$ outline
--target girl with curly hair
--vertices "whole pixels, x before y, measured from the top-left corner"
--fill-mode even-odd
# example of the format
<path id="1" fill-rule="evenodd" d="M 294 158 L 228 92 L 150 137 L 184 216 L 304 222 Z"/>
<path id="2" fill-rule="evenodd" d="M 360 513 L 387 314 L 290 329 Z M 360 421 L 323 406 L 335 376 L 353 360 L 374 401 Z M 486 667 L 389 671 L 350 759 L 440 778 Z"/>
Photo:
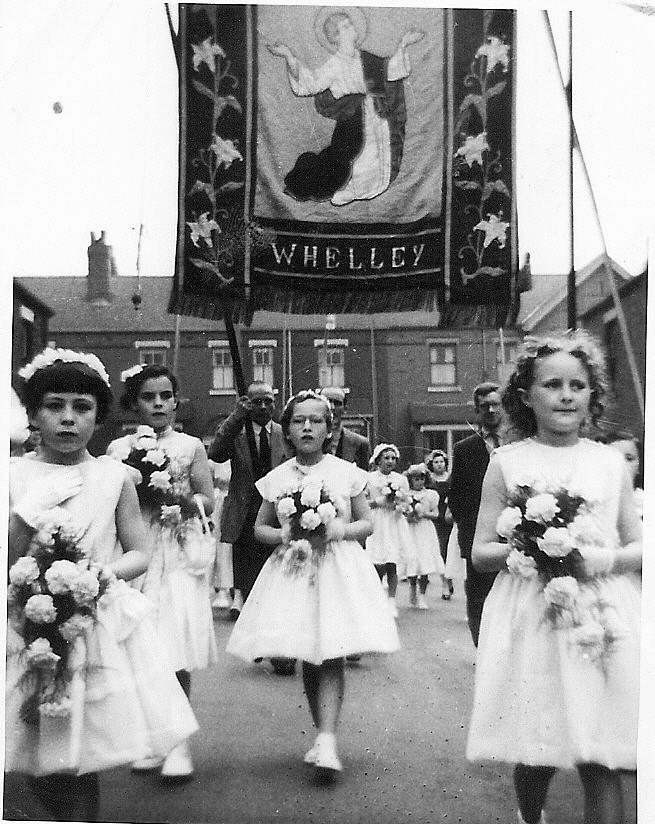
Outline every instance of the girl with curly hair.
<path id="1" fill-rule="evenodd" d="M 641 528 L 634 510 L 631 482 L 620 452 L 579 436 L 586 418 L 597 419 L 602 413 L 606 388 L 604 360 L 598 343 L 584 330 L 526 340 L 502 398 L 507 415 L 523 439 L 494 450 L 485 478 L 472 555 L 473 564 L 482 571 L 499 571 L 484 608 L 476 667 L 475 697 L 467 750 L 468 758 L 513 761 L 519 823 L 534 824 L 546 822 L 543 810 L 550 781 L 558 768 L 577 768 L 584 789 L 584 824 L 618 824 L 623 821 L 621 771 L 636 770 L 640 605 Z M 544 543 L 542 552 L 562 563 L 574 549 L 579 562 L 575 572 L 546 582 L 535 557 L 519 552 L 513 528 L 507 529 L 508 496 L 524 488 L 546 501 L 559 490 L 584 501 L 585 535 L 553 528 L 574 543 L 557 554 Z M 568 583 L 574 609 L 568 612 L 545 591 L 555 581 Z M 543 515 L 543 523 L 552 523 L 550 516 Z"/>

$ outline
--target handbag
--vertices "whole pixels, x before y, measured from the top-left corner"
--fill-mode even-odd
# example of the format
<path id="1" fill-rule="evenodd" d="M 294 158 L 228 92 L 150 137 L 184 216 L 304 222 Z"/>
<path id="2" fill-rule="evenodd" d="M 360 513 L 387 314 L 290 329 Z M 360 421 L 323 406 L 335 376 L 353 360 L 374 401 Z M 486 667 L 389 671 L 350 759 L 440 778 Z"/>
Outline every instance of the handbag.
<path id="1" fill-rule="evenodd" d="M 216 541 L 205 512 L 201 497 L 197 494 L 193 496 L 199 512 L 199 522 L 190 523 L 186 533 L 183 548 L 186 558 L 186 568 L 195 575 L 204 575 L 213 564 L 215 560 L 216 548 Z"/>

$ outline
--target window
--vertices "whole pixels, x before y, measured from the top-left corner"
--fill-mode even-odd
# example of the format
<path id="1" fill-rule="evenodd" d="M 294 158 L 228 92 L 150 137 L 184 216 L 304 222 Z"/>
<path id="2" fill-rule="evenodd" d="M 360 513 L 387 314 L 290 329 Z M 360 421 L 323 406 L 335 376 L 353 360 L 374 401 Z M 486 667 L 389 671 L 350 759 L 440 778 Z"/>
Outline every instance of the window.
<path id="1" fill-rule="evenodd" d="M 21 305 L 19 309 L 21 329 L 21 359 L 23 364 L 29 363 L 34 358 L 34 341 L 35 337 L 34 332 L 34 312 L 26 306 Z"/>
<path id="2" fill-rule="evenodd" d="M 166 349 L 139 349 L 139 362 L 145 365 L 162 366 L 166 365 Z"/>
<path id="3" fill-rule="evenodd" d="M 252 373 L 254 381 L 261 381 L 272 386 L 274 385 L 274 369 L 273 364 L 274 348 L 270 346 L 258 346 L 254 345 L 252 349 Z"/>
<path id="4" fill-rule="evenodd" d="M 426 453 L 435 449 L 440 449 L 446 453 L 448 457 L 449 464 L 452 459 L 453 447 L 460 440 L 471 435 L 471 427 L 457 424 L 427 424 L 420 427 L 422 435 L 423 447 Z"/>
<path id="5" fill-rule="evenodd" d="M 324 386 L 345 387 L 344 361 L 344 349 L 341 347 L 328 347 L 319 348 L 319 385 Z"/>
<path id="6" fill-rule="evenodd" d="M 430 344 L 430 384 L 433 386 L 456 386 L 457 382 L 456 353 L 456 345 L 454 344 Z"/>
<path id="7" fill-rule="evenodd" d="M 231 355 L 228 347 L 215 347 L 212 352 L 213 382 L 213 388 L 217 390 L 233 390 L 234 386 L 234 381 L 232 361 Z"/>

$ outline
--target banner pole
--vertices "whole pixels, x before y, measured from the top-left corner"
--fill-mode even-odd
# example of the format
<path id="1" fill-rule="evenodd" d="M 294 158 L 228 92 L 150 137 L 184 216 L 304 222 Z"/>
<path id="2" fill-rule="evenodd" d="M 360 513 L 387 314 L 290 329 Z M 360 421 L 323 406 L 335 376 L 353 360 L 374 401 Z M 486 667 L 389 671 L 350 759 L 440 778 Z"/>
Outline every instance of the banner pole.
<path id="1" fill-rule="evenodd" d="M 239 397 L 246 395 L 247 391 L 236 333 L 232 318 L 232 306 L 227 306 L 224 312 L 224 321 L 232 362 L 237 393 Z M 247 417 L 245 423 L 245 431 L 252 463 L 253 469 L 257 468 L 258 454 L 251 417 Z"/>

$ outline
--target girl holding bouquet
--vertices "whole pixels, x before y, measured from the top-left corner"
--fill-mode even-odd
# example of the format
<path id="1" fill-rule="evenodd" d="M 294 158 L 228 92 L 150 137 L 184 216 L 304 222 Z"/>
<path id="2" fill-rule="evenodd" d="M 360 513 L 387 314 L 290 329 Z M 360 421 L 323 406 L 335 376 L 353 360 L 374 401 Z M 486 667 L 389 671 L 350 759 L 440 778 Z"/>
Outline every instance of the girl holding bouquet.
<path id="1" fill-rule="evenodd" d="M 121 373 L 125 389 L 120 401 L 123 408 L 135 413 L 141 425 L 134 434 L 117 439 L 109 445 L 108 455 L 138 469 L 137 484 L 142 516 L 151 538 L 151 555 L 146 573 L 138 583 L 139 589 L 155 604 L 158 628 L 162 639 L 166 639 L 169 654 L 181 686 L 189 697 L 191 685 L 191 671 L 205 668 L 217 658 L 210 597 L 210 568 L 214 560 L 215 542 L 211 535 L 205 534 L 201 516 L 210 516 L 214 508 L 213 480 L 204 447 L 201 440 L 173 429 L 179 382 L 167 367 L 159 365 L 137 365 Z M 161 778 L 170 782 L 188 780 L 193 776 L 193 766 L 187 741 L 180 744 L 163 759 L 147 759 L 133 764 L 133 770 L 144 772 L 161 768 Z"/>
<path id="2" fill-rule="evenodd" d="M 312 391 L 300 392 L 289 400 L 280 419 L 283 432 L 296 455 L 255 483 L 263 499 L 255 526 L 255 536 L 260 542 L 278 547 L 266 562 L 235 625 L 226 650 L 248 661 L 261 657 L 285 657 L 303 660 L 303 683 L 313 721 L 318 733 L 315 743 L 305 756 L 305 762 L 314 766 L 320 779 L 330 779 L 343 769 L 337 754 L 335 736 L 344 693 L 344 658 L 348 655 L 370 652 L 392 652 L 399 648 L 397 630 L 385 604 L 385 597 L 375 571 L 359 542 L 371 533 L 370 515 L 364 492 L 368 475 L 354 465 L 328 454 L 332 417 L 329 402 Z"/>
<path id="3" fill-rule="evenodd" d="M 409 502 L 405 513 L 414 550 L 406 568 L 410 589 L 410 606 L 423 610 L 429 609 L 425 598 L 430 574 L 437 572 L 443 576 L 444 572 L 444 564 L 435 541 L 436 534 L 434 525 L 439 517 L 439 494 L 434 490 L 424 488 L 429 471 L 424 463 L 409 466 L 404 474 L 408 479 L 410 489 Z"/>
<path id="4" fill-rule="evenodd" d="M 640 605 L 641 527 L 634 508 L 632 484 L 620 452 L 580 437 L 580 428 L 587 417 L 594 423 L 602 414 L 606 383 L 603 356 L 596 341 L 583 330 L 544 338 L 527 338 L 501 398 L 512 425 L 525 438 L 494 451 L 485 477 L 472 559 L 480 570 L 501 570 L 485 603 L 476 668 L 475 698 L 467 749 L 469 759 L 498 759 L 515 762 L 514 779 L 521 823 L 545 822 L 543 810 L 550 780 L 557 768 L 577 768 L 584 788 L 584 824 L 618 824 L 623 821 L 620 771 L 636 770 Z"/>
<path id="5" fill-rule="evenodd" d="M 12 460 L 10 478 L 9 561 L 5 770 L 30 774 L 32 787 L 53 820 L 95 821 L 98 817 L 98 771 L 145 757 L 164 754 L 197 729 L 197 723 L 158 638 L 149 601 L 125 582 L 144 572 L 148 558 L 142 550 L 146 542 L 134 486 L 124 467 L 107 458 L 93 458 L 86 448 L 96 426 L 106 418 L 112 399 L 107 373 L 97 356 L 61 349 L 46 349 L 19 373 L 25 380 L 23 399 L 32 425 L 40 432 L 41 442 L 36 452 Z"/>
<path id="6" fill-rule="evenodd" d="M 381 581 L 386 575 L 389 604 L 393 616 L 397 618 L 396 596 L 398 577 L 398 566 L 404 574 L 406 565 L 414 552 L 407 522 L 401 510 L 408 498 L 409 488 L 407 479 L 395 470 L 400 454 L 398 448 L 392 444 L 382 443 L 377 445 L 373 452 L 372 459 L 376 468 L 368 476 L 368 498 L 372 516 L 373 532 L 366 541 L 366 548 L 375 566 Z"/>

